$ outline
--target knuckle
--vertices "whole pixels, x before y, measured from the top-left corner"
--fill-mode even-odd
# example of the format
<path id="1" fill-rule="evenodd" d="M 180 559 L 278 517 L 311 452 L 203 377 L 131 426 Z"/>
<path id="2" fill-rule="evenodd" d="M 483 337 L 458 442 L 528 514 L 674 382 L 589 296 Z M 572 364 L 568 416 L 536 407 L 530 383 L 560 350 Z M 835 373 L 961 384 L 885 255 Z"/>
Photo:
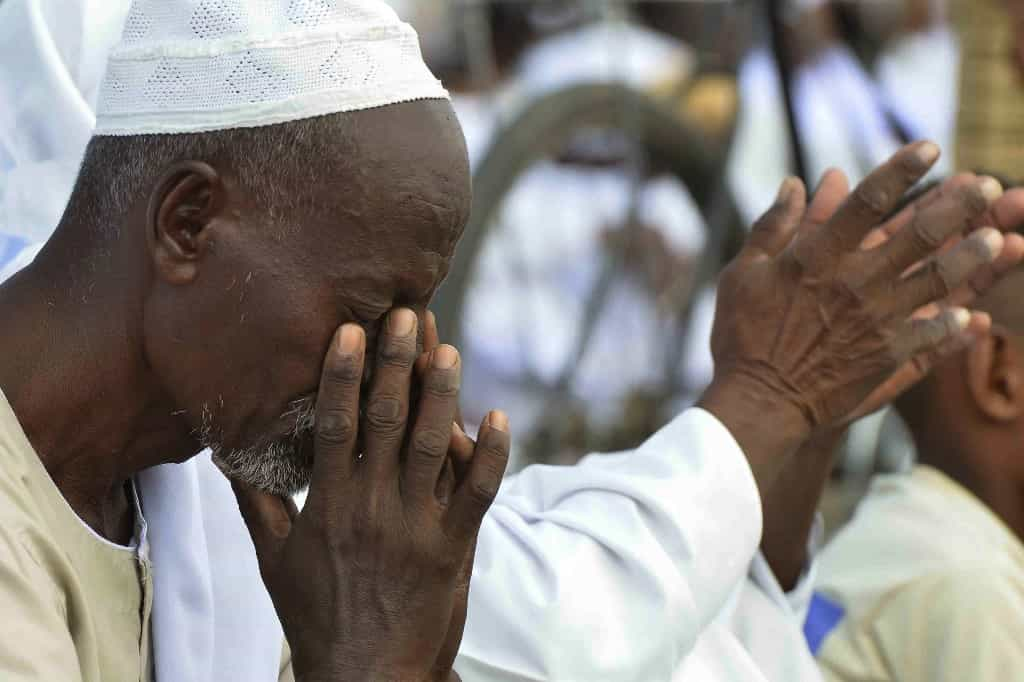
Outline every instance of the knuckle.
<path id="1" fill-rule="evenodd" d="M 458 372 L 454 369 L 432 369 L 427 375 L 424 385 L 425 391 L 434 396 L 440 398 L 450 398 L 458 395 L 460 381 Z"/>
<path id="2" fill-rule="evenodd" d="M 509 456 L 511 441 L 509 434 L 497 431 L 492 429 L 489 432 L 485 442 L 481 443 L 484 457 L 493 462 L 494 467 L 503 470 Z"/>
<path id="3" fill-rule="evenodd" d="M 472 502 L 479 508 L 485 509 L 490 506 L 497 494 L 500 484 L 500 477 L 488 475 L 472 482 L 467 491 Z"/>
<path id="4" fill-rule="evenodd" d="M 323 380 L 344 387 L 350 387 L 361 382 L 363 372 L 361 364 L 357 358 L 351 357 L 338 358 L 336 357 L 326 364 Z"/>
<path id="5" fill-rule="evenodd" d="M 387 431 L 399 428 L 403 422 L 402 415 L 402 403 L 398 398 L 391 396 L 380 396 L 370 401 L 366 408 L 364 417 L 368 428 L 378 431 Z"/>
<path id="6" fill-rule="evenodd" d="M 354 421 L 347 412 L 336 410 L 329 410 L 318 416 L 316 423 L 316 430 L 317 438 L 322 442 L 328 444 L 346 444 L 354 440 L 356 433 Z"/>
<path id="7" fill-rule="evenodd" d="M 446 454 L 450 440 L 450 433 L 438 428 L 429 428 L 425 429 L 419 429 L 413 434 L 412 444 L 413 450 L 419 454 L 435 457 L 439 457 Z"/>
<path id="8" fill-rule="evenodd" d="M 899 174 L 900 180 L 908 186 L 912 185 L 930 168 L 914 153 L 906 153 L 901 155 L 895 160 L 894 167 L 895 172 Z"/>
<path id="9" fill-rule="evenodd" d="M 987 210 L 989 204 L 980 187 L 976 182 L 961 189 L 958 195 L 960 200 L 968 215 L 973 216 L 979 215 L 983 213 Z"/>
<path id="10" fill-rule="evenodd" d="M 891 201 L 891 194 L 881 182 L 875 181 L 867 181 L 860 184 L 854 191 L 852 198 L 857 208 L 862 212 L 878 219 L 886 213 Z"/>
<path id="11" fill-rule="evenodd" d="M 412 364 L 415 360 L 417 355 L 416 350 L 416 342 L 414 337 L 402 338 L 396 338 L 388 336 L 383 339 L 378 350 L 378 355 L 380 362 L 404 367 Z"/>
<path id="12" fill-rule="evenodd" d="M 913 248 L 920 253 L 930 253 L 939 247 L 944 241 L 944 232 L 941 228 L 939 221 L 933 221 L 924 216 L 919 215 L 912 223 L 910 228 L 911 232 L 910 234 Z"/>

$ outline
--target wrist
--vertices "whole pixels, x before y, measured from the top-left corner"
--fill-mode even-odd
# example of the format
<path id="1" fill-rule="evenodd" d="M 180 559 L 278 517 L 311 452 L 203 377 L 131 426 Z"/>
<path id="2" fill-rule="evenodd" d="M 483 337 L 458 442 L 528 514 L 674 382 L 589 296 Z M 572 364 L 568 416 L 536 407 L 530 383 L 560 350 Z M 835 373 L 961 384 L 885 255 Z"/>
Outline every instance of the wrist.
<path id="1" fill-rule="evenodd" d="M 785 399 L 783 392 L 775 390 L 767 383 L 745 373 L 717 373 L 696 405 L 712 414 L 729 430 L 747 459 L 762 494 L 769 488 L 789 458 L 813 434 L 810 422 L 801 407 Z"/>

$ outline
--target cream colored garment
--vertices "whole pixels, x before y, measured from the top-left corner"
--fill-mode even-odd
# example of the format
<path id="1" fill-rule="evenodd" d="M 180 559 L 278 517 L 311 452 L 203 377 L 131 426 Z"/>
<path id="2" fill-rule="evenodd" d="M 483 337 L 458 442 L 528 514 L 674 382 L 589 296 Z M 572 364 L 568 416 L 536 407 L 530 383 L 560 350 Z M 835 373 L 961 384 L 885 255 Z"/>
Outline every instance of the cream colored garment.
<path id="1" fill-rule="evenodd" d="M 149 623 L 152 601 L 151 569 L 146 554 L 145 526 L 136 503 L 136 545 L 130 548 L 110 543 L 91 531 L 73 512 L 40 462 L 4 396 L 0 392 L 0 615 L 0 678 L 5 682 L 122 682 L 151 680 L 149 654 Z"/>
<path id="2" fill-rule="evenodd" d="M 851 522 L 821 554 L 821 592 L 839 603 L 847 613 L 827 638 L 818 655 L 827 680 L 847 682 L 1002 682 L 1024 679 L 1024 545 L 989 509 L 963 487 L 933 468 L 918 466 L 911 474 L 879 476 Z"/>

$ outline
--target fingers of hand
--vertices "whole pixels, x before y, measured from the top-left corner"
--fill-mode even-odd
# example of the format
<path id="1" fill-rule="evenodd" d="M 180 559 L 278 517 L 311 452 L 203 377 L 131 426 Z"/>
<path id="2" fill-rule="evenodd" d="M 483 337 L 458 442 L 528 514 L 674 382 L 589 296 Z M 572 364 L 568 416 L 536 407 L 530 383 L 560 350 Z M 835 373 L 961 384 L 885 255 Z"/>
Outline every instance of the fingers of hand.
<path id="1" fill-rule="evenodd" d="M 902 229 L 891 237 L 888 242 L 872 252 L 870 275 L 872 279 L 881 280 L 896 277 L 921 260 L 941 249 L 952 239 L 957 239 L 967 230 L 970 220 L 985 213 L 989 205 L 1001 195 L 1003 189 L 993 178 L 981 178 L 976 181 L 956 190 L 928 207 L 916 211 L 912 220 Z"/>
<path id="2" fill-rule="evenodd" d="M 453 424 L 451 442 L 449 448 L 449 453 L 452 459 L 455 469 L 456 479 L 460 483 L 468 472 L 469 468 L 476 445 L 475 441 L 466 434 L 461 426 L 457 422 Z"/>
<path id="3" fill-rule="evenodd" d="M 994 262 L 977 270 L 966 283 L 962 285 L 949 297 L 947 302 L 952 305 L 964 306 L 969 304 L 989 290 L 993 286 L 1005 275 L 1018 266 L 1024 258 L 1024 236 L 1017 234 L 1004 234 L 1002 250 Z"/>
<path id="4" fill-rule="evenodd" d="M 972 313 L 961 307 L 943 308 L 935 317 L 927 319 L 911 319 L 905 322 L 893 344 L 894 358 L 897 364 L 933 355 L 949 345 L 957 337 L 965 337 L 972 323 Z"/>
<path id="5" fill-rule="evenodd" d="M 782 183 L 775 204 L 752 226 L 745 250 L 751 256 L 773 256 L 784 250 L 796 233 L 806 204 L 806 191 L 802 182 L 797 178 L 789 177 Z"/>
<path id="6" fill-rule="evenodd" d="M 800 227 L 800 237 L 805 237 L 818 229 L 830 220 L 849 195 L 849 182 L 845 174 L 837 169 L 830 169 L 824 173 L 807 209 Z"/>
<path id="7" fill-rule="evenodd" d="M 1008 190 L 992 204 L 984 214 L 972 222 L 971 227 L 976 228 L 991 225 L 1004 232 L 1015 230 L 1024 223 L 1024 188 L 1013 188 Z"/>
<path id="8" fill-rule="evenodd" d="M 359 422 L 359 398 L 365 358 L 366 338 L 362 328 L 354 324 L 346 324 L 340 328 L 333 339 L 324 362 L 316 406 L 314 471 L 310 494 L 311 498 L 321 494 L 337 494 L 352 475 Z"/>
<path id="9" fill-rule="evenodd" d="M 369 471 L 375 475 L 383 475 L 397 470 L 399 457 L 406 430 L 413 365 L 417 356 L 417 317 L 410 309 L 400 308 L 391 311 L 377 347 L 378 356 L 363 419 L 366 463 Z"/>
<path id="10" fill-rule="evenodd" d="M 297 514 L 294 501 L 263 492 L 236 480 L 230 480 L 241 513 L 252 538 L 262 570 L 274 563 L 291 531 L 292 522 Z"/>
<path id="11" fill-rule="evenodd" d="M 499 411 L 492 411 L 483 421 L 478 436 L 477 443 L 467 476 L 456 490 L 448 515 L 449 532 L 452 537 L 464 541 L 472 541 L 478 531 L 484 515 L 496 496 L 506 469 L 510 450 L 511 440 L 507 415 Z"/>
<path id="12" fill-rule="evenodd" d="M 916 270 L 897 285 L 886 299 L 892 307 L 890 312 L 906 314 L 929 303 L 945 299 L 950 296 L 984 268 L 996 262 L 1004 245 L 1003 235 L 995 229 L 987 228 L 974 233 L 951 250 L 932 259 L 923 267 Z"/>
<path id="13" fill-rule="evenodd" d="M 422 379 L 428 369 L 431 355 L 433 351 L 440 343 L 439 337 L 436 324 L 436 318 L 431 311 L 427 311 L 425 316 L 423 340 L 423 345 L 420 356 L 417 359 L 414 368 L 416 375 Z"/>
<path id="14" fill-rule="evenodd" d="M 925 174 L 938 158 L 940 149 L 931 142 L 922 142 L 905 147 L 858 185 L 823 229 L 819 230 L 810 238 L 797 243 L 796 257 L 805 267 L 817 272 L 828 271 L 847 253 L 859 247 L 870 231 L 877 226 L 898 204 L 902 196 Z"/>
<path id="15" fill-rule="evenodd" d="M 867 250 L 875 248 L 886 242 L 910 224 L 917 213 L 931 206 L 945 196 L 968 184 L 975 182 L 977 178 L 974 174 L 964 173 L 955 176 L 940 184 L 931 184 L 920 190 L 916 189 L 909 192 L 904 196 L 905 206 L 880 225 L 869 232 L 861 244 L 860 249 Z"/>
<path id="16" fill-rule="evenodd" d="M 460 358 L 456 349 L 447 345 L 440 345 L 431 354 L 430 365 L 424 377 L 417 415 L 410 437 L 402 475 L 402 493 L 415 503 L 424 504 L 436 498 L 438 480 L 446 461 L 452 439 L 453 427 L 457 409 L 461 372 Z"/>

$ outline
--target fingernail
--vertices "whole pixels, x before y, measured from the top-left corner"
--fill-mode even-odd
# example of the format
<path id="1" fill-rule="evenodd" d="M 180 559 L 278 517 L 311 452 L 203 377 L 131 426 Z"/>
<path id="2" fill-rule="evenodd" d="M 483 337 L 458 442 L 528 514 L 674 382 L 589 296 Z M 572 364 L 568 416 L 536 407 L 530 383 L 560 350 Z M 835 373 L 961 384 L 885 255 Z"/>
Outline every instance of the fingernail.
<path id="1" fill-rule="evenodd" d="M 464 431 L 458 423 L 453 421 L 453 432 L 456 436 L 460 436 L 465 435 Z"/>
<path id="2" fill-rule="evenodd" d="M 940 148 L 935 144 L 931 142 L 925 142 L 916 148 L 915 154 L 923 166 L 931 166 L 938 158 L 941 152 Z"/>
<path id="3" fill-rule="evenodd" d="M 414 330 L 417 319 L 415 314 L 410 310 L 406 308 L 399 308 L 392 311 L 389 317 L 389 330 L 394 336 L 401 337 L 409 336 Z"/>
<path id="4" fill-rule="evenodd" d="M 993 260 L 1001 253 L 1004 243 L 1004 239 L 1002 233 L 993 228 L 990 227 L 981 229 L 981 238 L 988 250 L 990 256 Z"/>
<path id="5" fill-rule="evenodd" d="M 363 333 L 362 328 L 354 324 L 347 324 L 342 327 L 339 345 L 340 352 L 347 355 L 355 354 L 358 350 L 362 339 Z"/>
<path id="6" fill-rule="evenodd" d="M 793 176 L 789 176 L 782 182 L 776 199 L 776 203 L 781 204 L 789 203 L 795 188 L 795 184 L 796 180 Z"/>
<path id="7" fill-rule="evenodd" d="M 992 202 L 1001 197 L 1003 193 L 1003 189 L 1001 185 L 996 179 L 989 176 L 981 178 L 979 187 L 983 195 L 987 201 Z"/>
<path id="8" fill-rule="evenodd" d="M 956 325 L 962 330 L 967 328 L 970 322 L 971 316 L 970 312 L 963 308 L 954 308 L 950 311 Z"/>
<path id="9" fill-rule="evenodd" d="M 445 345 L 441 345 L 433 352 L 432 366 L 437 369 L 450 369 L 454 367 L 458 359 L 458 352 L 451 346 Z"/>
<path id="10" fill-rule="evenodd" d="M 504 432 L 508 432 L 508 418 L 506 414 L 499 410 L 494 410 L 489 413 L 488 418 L 488 423 L 490 427 L 496 430 Z"/>

